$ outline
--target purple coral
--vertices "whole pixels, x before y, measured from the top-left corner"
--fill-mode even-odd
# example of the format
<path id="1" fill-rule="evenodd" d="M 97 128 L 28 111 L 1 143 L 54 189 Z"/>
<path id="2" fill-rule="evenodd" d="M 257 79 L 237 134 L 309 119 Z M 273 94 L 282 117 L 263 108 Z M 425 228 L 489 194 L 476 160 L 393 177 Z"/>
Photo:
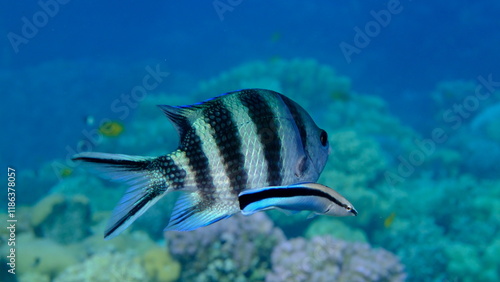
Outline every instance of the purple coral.
<path id="1" fill-rule="evenodd" d="M 257 213 L 251 216 L 236 215 L 223 221 L 189 232 L 168 231 L 165 235 L 171 254 L 183 263 L 183 272 L 181 276 L 182 280 L 191 281 L 234 281 L 251 279 L 263 280 L 266 272 L 270 269 L 270 258 L 273 248 L 280 242 L 284 241 L 285 237 L 282 231 L 274 226 L 271 220 L 263 213 Z"/>
<path id="2" fill-rule="evenodd" d="M 395 255 L 383 249 L 374 249 L 365 243 L 352 243 L 335 239 L 329 236 L 313 237 L 310 241 L 300 238 L 284 241 L 273 250 L 272 257 L 273 270 L 267 274 L 266 281 L 270 282 L 277 281 L 403 281 L 406 277 L 403 266 Z"/>

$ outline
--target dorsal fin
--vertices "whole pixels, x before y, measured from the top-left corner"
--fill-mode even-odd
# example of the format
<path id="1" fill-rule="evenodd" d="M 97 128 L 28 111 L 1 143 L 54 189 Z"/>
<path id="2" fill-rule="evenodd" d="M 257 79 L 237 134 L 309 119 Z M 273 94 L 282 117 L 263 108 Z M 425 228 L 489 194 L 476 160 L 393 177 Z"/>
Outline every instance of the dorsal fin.
<path id="1" fill-rule="evenodd" d="M 196 107 L 184 106 L 158 105 L 174 125 L 178 132 L 181 138 L 182 139 L 188 129 L 189 130 L 191 127 L 189 118 L 192 113 L 198 109 Z"/>
<path id="2" fill-rule="evenodd" d="M 224 96 L 232 94 L 242 90 L 238 90 L 222 94 L 195 104 L 179 106 L 162 105 L 158 105 L 166 115 L 173 123 L 182 138 L 186 132 L 186 130 L 190 128 L 190 124 L 192 121 L 192 116 L 197 112 L 205 108 L 210 106 L 210 102 L 221 98 Z"/>

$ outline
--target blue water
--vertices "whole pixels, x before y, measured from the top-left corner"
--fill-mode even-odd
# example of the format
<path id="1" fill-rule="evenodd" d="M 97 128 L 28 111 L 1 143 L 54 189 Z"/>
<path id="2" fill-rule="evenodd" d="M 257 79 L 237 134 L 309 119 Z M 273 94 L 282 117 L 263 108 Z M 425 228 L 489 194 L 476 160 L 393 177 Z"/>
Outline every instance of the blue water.
<path id="1" fill-rule="evenodd" d="M 395 211 L 396 201 L 389 201 L 397 215 L 414 224 L 421 213 L 439 227 L 436 231 L 446 244 L 476 244 L 476 239 L 462 237 L 460 228 L 470 229 L 467 222 L 481 221 L 488 226 L 485 246 L 456 251 L 465 257 L 481 257 L 489 250 L 500 246 L 492 237 L 499 232 L 498 202 L 487 202 L 487 218 L 481 218 L 476 206 L 450 211 L 471 218 L 462 222 L 450 220 L 453 214 L 434 217 L 432 210 L 477 195 L 478 199 L 499 197 L 500 170 L 497 162 L 500 158 L 500 124 L 494 121 L 497 114 L 485 122 L 474 120 L 489 107 L 499 103 L 500 71 L 500 19 L 500 1 L 449 1 L 429 2 L 405 0 L 397 1 L 217 1 L 122 1 L 115 3 L 96 1 L 43 1 L 11 2 L 0 11 L 0 31 L 3 35 L 0 50 L 0 84 L 2 96 L 0 111 L 3 132 L 1 140 L 0 157 L 4 166 L 13 166 L 19 171 L 35 171 L 35 177 L 24 178 L 34 182 L 42 166 L 49 166 L 47 179 L 36 183 L 19 183 L 26 186 L 34 185 L 32 197 L 18 196 L 19 202 L 32 205 L 61 180 L 60 169 L 68 164 L 67 158 L 83 147 L 82 142 L 100 125 L 89 122 L 89 117 L 98 122 L 104 119 L 121 120 L 129 137 L 134 135 L 131 123 L 145 115 L 139 113 L 140 103 L 126 106 L 122 98 L 143 82 L 143 77 L 156 68 L 167 75 L 145 96 L 166 95 L 179 103 L 190 104 L 222 93 L 197 94 L 199 83 L 218 77 L 221 73 L 254 61 L 272 62 L 277 60 L 312 59 L 350 79 L 349 92 L 376 97 L 387 103 L 387 115 L 393 116 L 421 140 L 432 137 L 436 128 L 445 128 L 447 140 L 435 145 L 446 152 L 430 158 L 407 177 L 414 187 L 426 179 L 425 187 L 447 187 L 447 183 L 470 177 L 470 187 L 463 183 L 461 195 L 452 195 L 448 204 L 446 194 L 428 198 L 437 206 L 417 209 L 415 213 Z M 410 279 L 420 280 L 466 281 L 478 273 L 489 271 L 494 274 L 481 276 L 482 282 L 500 275 L 498 261 L 478 261 L 477 269 L 458 271 L 461 266 L 449 266 L 416 273 L 417 267 L 407 266 Z M 405 151 L 398 134 L 385 137 L 381 130 L 370 136 L 383 152 L 390 171 L 398 171 L 400 152 L 408 161 L 412 146 Z M 454 105 L 463 103 L 475 90 L 485 79 L 491 81 L 492 94 L 469 109 L 466 116 L 454 110 Z M 350 225 L 361 229 L 368 235 L 368 242 L 396 253 L 400 245 L 384 244 L 388 239 L 372 230 L 375 223 L 358 224 L 349 220 Z M 158 141 L 168 143 L 164 151 L 159 146 L 148 150 L 167 153 L 177 142 L 173 134 Z M 380 171 L 377 180 L 366 181 L 366 190 L 383 183 L 386 176 Z M 309 112 L 326 112 L 325 103 L 310 103 Z M 448 92 L 439 90 L 442 82 L 455 82 Z M 380 223 L 390 214 L 390 208 L 378 216 Z M 161 112 L 151 105 L 149 114 L 161 116 Z M 396 183 L 396 189 L 404 189 L 409 182 Z M 122 144 L 114 148 L 126 148 L 132 154 L 135 149 Z M 381 198 L 392 198 L 380 187 Z M 363 213 L 363 203 L 357 203 L 357 210 Z M 54 168 L 54 160 L 66 165 Z M 114 140 L 103 149 L 113 149 Z M 472 83 L 468 88 L 456 81 Z M 313 99 L 317 93 L 303 93 Z M 422 249 L 435 250 L 426 245 Z M 329 186 L 336 186 L 334 179 Z"/>
<path id="2" fill-rule="evenodd" d="M 418 105 L 425 110 L 427 94 L 439 81 L 453 79 L 475 79 L 478 75 L 494 73 L 498 70 L 498 28 L 500 23 L 495 17 L 499 4 L 495 1 L 472 3 L 465 1 L 454 1 L 429 5 L 417 2 L 401 1 L 401 9 L 360 54 L 353 54 L 351 64 L 347 63 L 339 47 L 342 41 L 352 44 L 355 35 L 354 26 L 364 28 L 365 24 L 373 19 L 370 10 L 378 11 L 387 6 L 380 2 L 320 3 L 268 3 L 264 1 L 251 4 L 244 1 L 233 10 L 224 12 L 222 22 L 211 3 L 181 3 L 173 1 L 122 2 L 118 5 L 105 5 L 100 2 L 71 2 L 60 6 L 57 15 L 49 18 L 47 22 L 28 43 L 18 45 L 19 52 L 15 53 L 8 39 L 4 36 L 2 63 L 4 70 L 14 72 L 21 88 L 29 88 L 39 80 L 49 85 L 48 89 L 31 89 L 24 100 L 12 88 L 12 80 L 3 81 L 8 109 L 1 110 L 7 131 L 14 136 L 27 135 L 26 143 L 15 142 L 24 149 L 14 150 L 2 145 L 2 158 L 33 167 L 55 155 L 61 155 L 61 147 L 76 140 L 75 132 L 70 132 L 80 121 L 81 116 L 90 113 L 107 115 L 105 106 L 132 83 L 134 67 L 140 73 L 144 60 L 163 64 L 173 71 L 172 77 L 162 86 L 167 90 L 173 87 L 181 93 L 191 93 L 193 86 L 176 81 L 175 75 L 194 81 L 209 78 L 231 67 L 256 59 L 310 57 L 331 65 L 341 73 L 349 76 L 356 91 L 378 95 L 387 99 L 392 109 L 404 119 L 412 120 L 413 111 L 403 110 L 411 105 Z M 101 62 L 115 62 L 119 77 L 111 72 L 102 73 L 98 66 L 67 67 L 45 77 L 30 77 L 23 74 L 23 69 L 32 68 L 55 60 Z M 11 32 L 22 35 L 23 17 L 30 19 L 42 8 L 35 3 L 19 5 L 9 4 L 10 8 L 1 18 L 4 34 Z M 76 75 L 83 89 L 78 96 L 63 90 L 51 91 L 52 83 L 69 87 L 76 82 L 56 76 L 63 71 L 68 75 Z M 39 131 L 54 138 L 36 138 L 38 146 L 31 140 Z M 19 128 L 16 121 L 37 119 L 41 124 L 31 122 Z M 121 74 L 132 72 L 130 80 L 120 81 Z M 279 34 L 279 40 L 271 41 L 274 33 Z M 408 98 L 402 94 L 408 91 L 414 94 Z M 58 121 L 51 121 L 47 113 L 51 114 Z"/>

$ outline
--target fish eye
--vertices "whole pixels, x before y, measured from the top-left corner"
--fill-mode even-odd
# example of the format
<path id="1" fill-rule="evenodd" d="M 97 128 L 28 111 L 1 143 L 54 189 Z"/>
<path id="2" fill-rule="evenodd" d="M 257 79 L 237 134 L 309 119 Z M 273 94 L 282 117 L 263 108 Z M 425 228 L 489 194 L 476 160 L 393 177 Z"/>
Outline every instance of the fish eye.
<path id="1" fill-rule="evenodd" d="M 327 131 L 322 130 L 320 134 L 320 141 L 322 145 L 323 146 L 327 146 L 328 142 L 328 136 L 326 132 Z"/>
<path id="2" fill-rule="evenodd" d="M 346 210 L 350 212 L 352 209 L 352 207 L 348 205 L 344 208 L 346 208 Z"/>

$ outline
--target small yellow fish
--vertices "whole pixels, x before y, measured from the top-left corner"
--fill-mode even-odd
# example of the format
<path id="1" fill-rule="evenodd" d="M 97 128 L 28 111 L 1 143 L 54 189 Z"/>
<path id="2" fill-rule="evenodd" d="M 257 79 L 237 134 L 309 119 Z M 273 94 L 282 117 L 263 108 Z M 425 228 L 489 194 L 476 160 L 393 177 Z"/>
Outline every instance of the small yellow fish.
<path id="1" fill-rule="evenodd" d="M 384 220 L 384 226 L 385 228 L 389 228 L 393 223 L 395 219 L 396 215 L 396 214 L 397 213 L 393 212 Z"/>
<path id="2" fill-rule="evenodd" d="M 98 129 L 101 134 L 108 137 L 114 137 L 118 136 L 123 132 L 124 128 L 123 124 L 119 122 L 115 121 L 110 121 L 103 123 Z"/>
<path id="3" fill-rule="evenodd" d="M 69 176 L 73 173 L 73 169 L 69 168 L 64 168 L 60 170 L 60 176 L 64 178 Z"/>

